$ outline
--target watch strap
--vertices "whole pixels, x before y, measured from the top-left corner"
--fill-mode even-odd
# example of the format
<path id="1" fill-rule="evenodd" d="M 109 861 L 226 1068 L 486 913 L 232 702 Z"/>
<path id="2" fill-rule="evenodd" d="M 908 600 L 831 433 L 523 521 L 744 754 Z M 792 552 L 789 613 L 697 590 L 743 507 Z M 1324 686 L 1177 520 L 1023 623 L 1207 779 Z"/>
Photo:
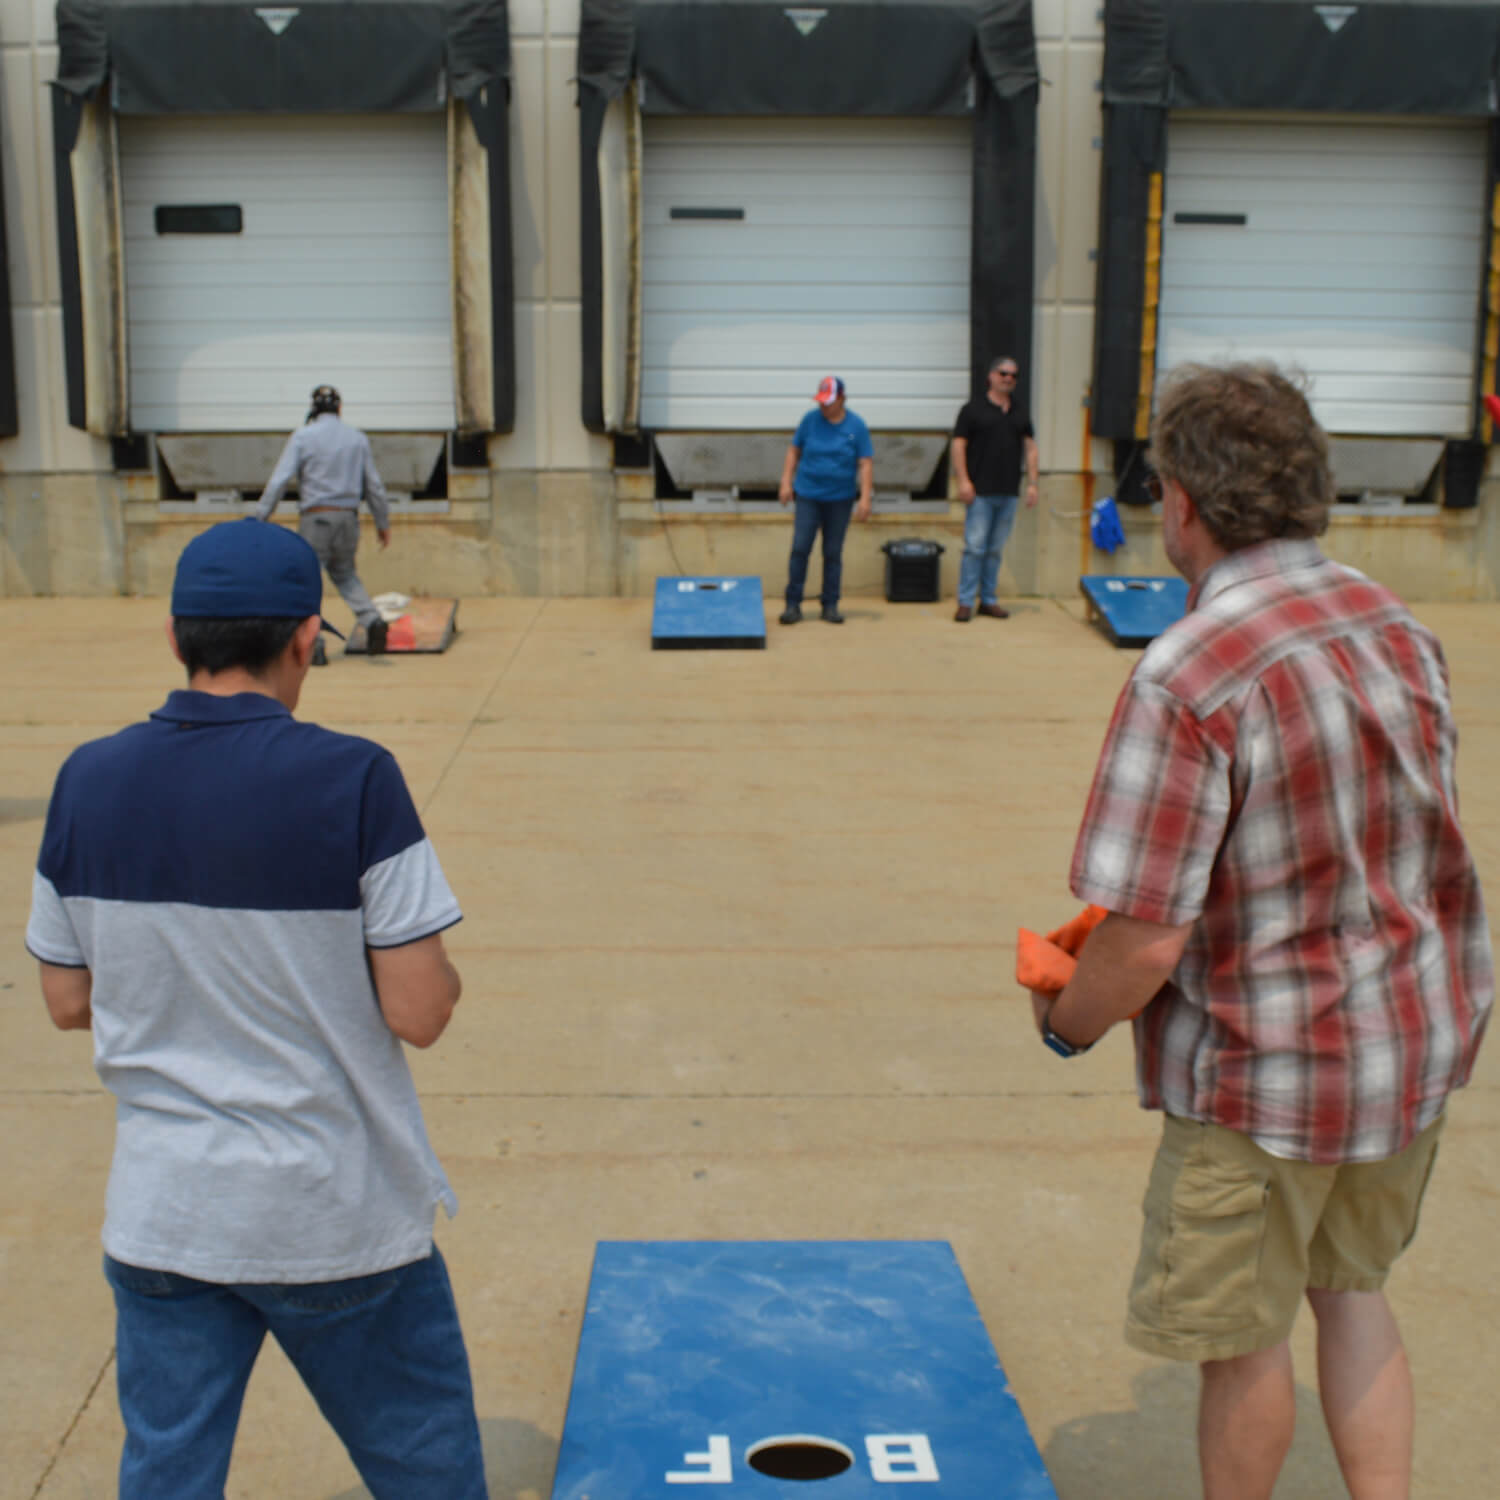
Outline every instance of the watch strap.
<path id="1" fill-rule="evenodd" d="M 1066 1058 L 1070 1058 L 1081 1055 L 1089 1050 L 1092 1044 L 1079 1045 L 1071 1043 L 1056 1033 L 1051 1027 L 1049 1022 L 1044 1021 L 1042 1032 L 1043 1043 L 1060 1056 Z"/>

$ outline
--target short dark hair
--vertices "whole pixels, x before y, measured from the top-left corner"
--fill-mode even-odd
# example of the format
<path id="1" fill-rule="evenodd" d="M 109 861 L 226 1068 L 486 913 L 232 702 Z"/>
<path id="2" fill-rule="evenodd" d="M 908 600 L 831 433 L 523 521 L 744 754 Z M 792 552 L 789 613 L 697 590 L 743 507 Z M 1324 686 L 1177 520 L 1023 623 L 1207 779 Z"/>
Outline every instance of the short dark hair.
<path id="1" fill-rule="evenodd" d="M 332 385 L 323 384 L 315 388 L 311 395 L 310 407 L 306 420 L 309 424 L 319 415 L 327 413 L 339 414 L 341 407 L 341 395 Z"/>
<path id="2" fill-rule="evenodd" d="M 173 616 L 173 631 L 179 652 L 190 677 L 200 672 L 215 674 L 238 668 L 259 676 L 284 652 L 303 621 L 295 618 L 226 618 Z"/>
<path id="3" fill-rule="evenodd" d="M 1164 382 L 1154 423 L 1150 461 L 1159 473 L 1183 486 L 1209 532 L 1227 552 L 1275 538 L 1310 539 L 1327 529 L 1330 504 L 1335 500 L 1327 437 L 1314 417 L 1301 384 L 1268 363 L 1239 363 L 1218 367 L 1190 363 L 1173 370 Z"/>

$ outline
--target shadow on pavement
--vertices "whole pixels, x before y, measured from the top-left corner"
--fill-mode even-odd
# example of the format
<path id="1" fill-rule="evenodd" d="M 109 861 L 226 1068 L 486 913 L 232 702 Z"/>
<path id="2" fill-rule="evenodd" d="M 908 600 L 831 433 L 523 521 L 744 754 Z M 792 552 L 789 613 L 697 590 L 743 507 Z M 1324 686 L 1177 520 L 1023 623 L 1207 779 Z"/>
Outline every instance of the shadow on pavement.
<path id="1" fill-rule="evenodd" d="M 1058 1426 L 1042 1455 L 1060 1497 L 1109 1496 L 1111 1500 L 1199 1500 L 1201 1492 L 1195 1439 L 1199 1382 L 1196 1367 L 1184 1364 L 1153 1367 L 1132 1380 L 1133 1410 L 1091 1414 Z M 1315 1390 L 1297 1385 L 1296 1436 L 1276 1489 L 1278 1498 L 1316 1500 L 1345 1493 Z"/>
<path id="2" fill-rule="evenodd" d="M 480 1428 L 490 1500 L 547 1500 L 551 1493 L 559 1446 L 558 1441 L 525 1421 L 495 1418 L 480 1420 Z M 370 1500 L 369 1490 L 362 1486 L 330 1496 L 328 1500 Z"/>

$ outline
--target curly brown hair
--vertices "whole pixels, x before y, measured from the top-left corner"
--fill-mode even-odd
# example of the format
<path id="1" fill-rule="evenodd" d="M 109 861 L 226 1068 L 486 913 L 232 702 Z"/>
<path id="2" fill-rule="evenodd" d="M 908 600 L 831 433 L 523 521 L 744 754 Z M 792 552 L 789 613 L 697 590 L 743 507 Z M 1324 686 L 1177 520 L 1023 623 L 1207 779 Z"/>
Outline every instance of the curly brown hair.
<path id="1" fill-rule="evenodd" d="M 1314 418 L 1301 384 L 1268 363 L 1236 363 L 1222 367 L 1188 363 L 1172 370 L 1164 382 L 1153 427 L 1151 458 L 1157 472 L 1176 481 L 1192 500 L 1210 535 L 1229 552 L 1274 538 L 1308 539 L 1324 533 L 1335 494 L 1327 437 Z"/>

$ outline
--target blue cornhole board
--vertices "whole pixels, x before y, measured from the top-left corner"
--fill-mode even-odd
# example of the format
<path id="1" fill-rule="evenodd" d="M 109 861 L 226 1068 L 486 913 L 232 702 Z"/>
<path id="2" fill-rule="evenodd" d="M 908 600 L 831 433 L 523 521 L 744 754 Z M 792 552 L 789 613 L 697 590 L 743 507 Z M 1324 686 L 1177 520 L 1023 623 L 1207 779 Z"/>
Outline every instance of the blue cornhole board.
<path id="1" fill-rule="evenodd" d="M 603 1242 L 597 1246 L 552 1500 L 685 1500 L 696 1485 L 713 1485 L 706 1494 L 833 1500 L 890 1500 L 892 1483 L 912 1485 L 905 1500 L 1056 1500 L 1056 1495 L 950 1247 L 944 1242 Z M 787 1448 L 766 1439 L 807 1437 L 846 1451 L 851 1465 L 816 1482 L 767 1474 L 751 1464 L 784 1463 Z"/>
<path id="2" fill-rule="evenodd" d="M 1188 591 L 1188 584 L 1181 577 L 1151 577 L 1112 575 L 1091 575 L 1080 578 L 1080 587 L 1087 605 L 1090 620 L 1100 621 L 1111 640 L 1117 647 L 1144 647 L 1185 614 Z"/>
<path id="3" fill-rule="evenodd" d="M 657 578 L 652 627 L 652 649 L 764 649 L 766 640 L 761 578 L 744 576 L 720 577 Z"/>

